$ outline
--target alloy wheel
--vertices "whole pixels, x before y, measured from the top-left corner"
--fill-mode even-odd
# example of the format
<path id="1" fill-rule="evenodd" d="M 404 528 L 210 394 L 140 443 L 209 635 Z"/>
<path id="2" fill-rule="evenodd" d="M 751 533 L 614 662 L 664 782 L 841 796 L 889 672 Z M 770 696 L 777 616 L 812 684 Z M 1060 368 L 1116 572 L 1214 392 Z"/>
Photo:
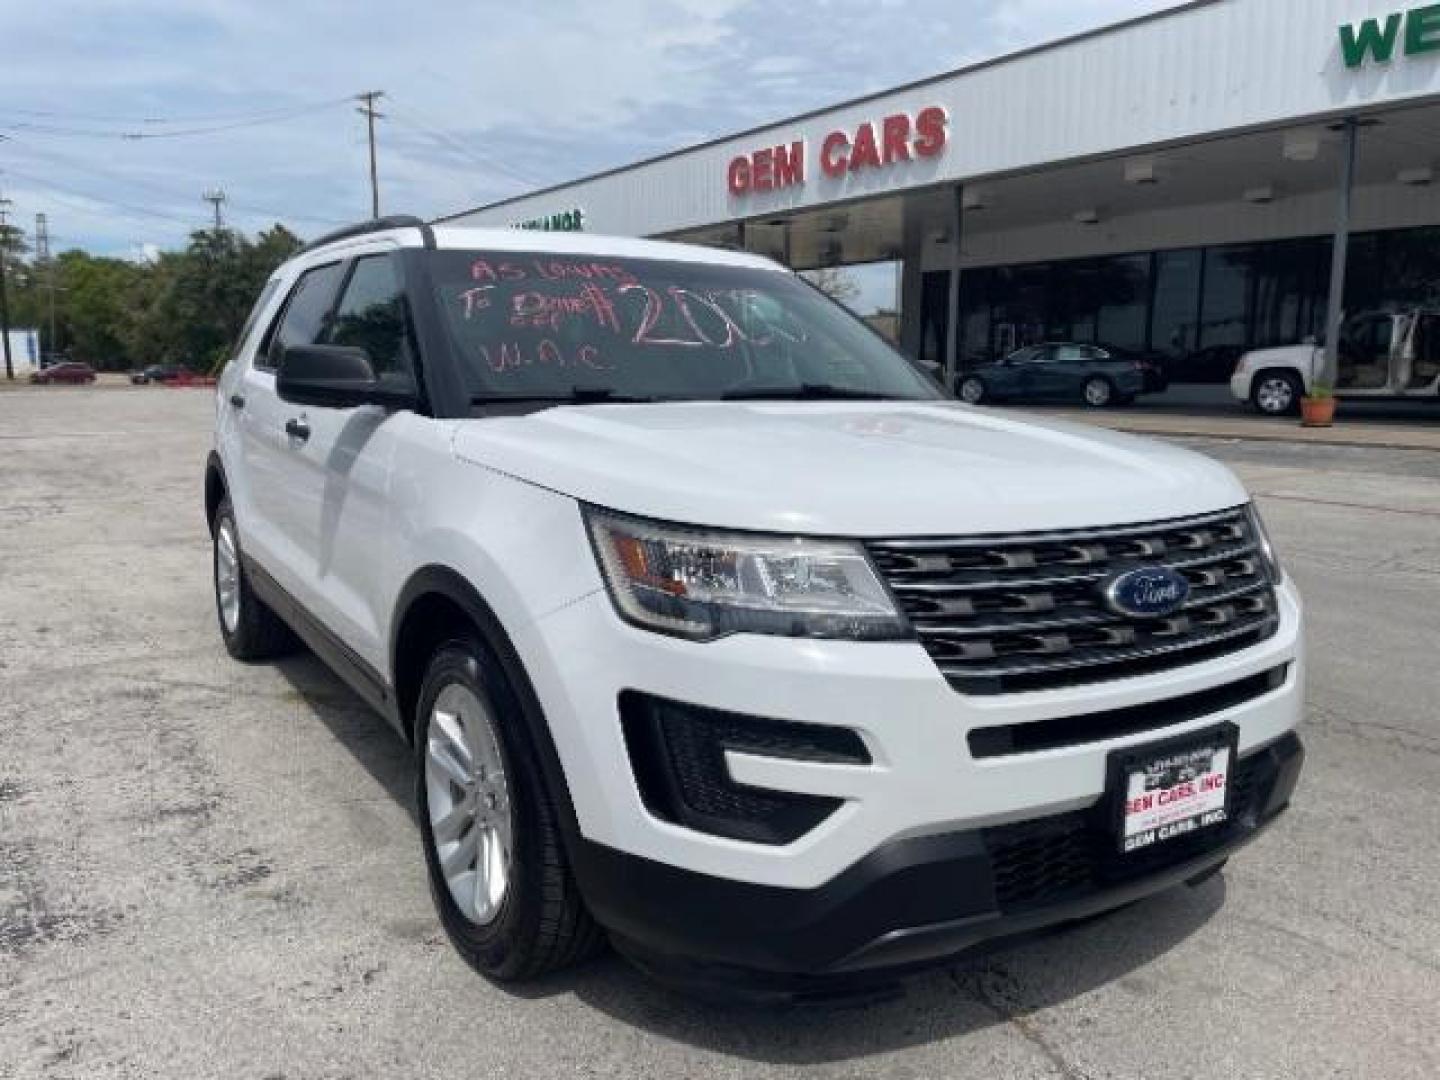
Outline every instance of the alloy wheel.
<path id="1" fill-rule="evenodd" d="M 1283 377 L 1275 376 L 1263 380 L 1257 388 L 1255 394 L 1256 404 L 1262 412 L 1272 415 L 1284 414 L 1292 408 L 1294 403 L 1294 389 L 1290 380 Z"/>
<path id="2" fill-rule="evenodd" d="M 240 618 L 240 578 L 237 546 L 235 540 L 233 522 L 227 517 L 221 520 L 217 529 L 215 543 L 215 582 L 220 613 L 226 634 L 235 634 Z"/>
<path id="3" fill-rule="evenodd" d="M 501 910 L 509 888 L 513 848 L 514 822 L 503 758 L 492 712 L 468 686 L 453 682 L 442 689 L 435 701 L 429 719 L 424 768 L 429 821 L 436 860 L 456 907 L 466 919 L 481 926 L 493 922 Z"/>

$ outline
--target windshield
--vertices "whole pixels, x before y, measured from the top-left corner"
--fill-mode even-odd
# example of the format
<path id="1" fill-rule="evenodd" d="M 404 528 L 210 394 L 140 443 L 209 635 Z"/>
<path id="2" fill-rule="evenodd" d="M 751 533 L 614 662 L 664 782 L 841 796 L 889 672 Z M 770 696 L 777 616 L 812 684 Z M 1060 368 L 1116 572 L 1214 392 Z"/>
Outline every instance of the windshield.
<path id="1" fill-rule="evenodd" d="M 783 398 L 933 400 L 940 390 L 854 316 L 797 277 L 781 271 L 661 260 L 509 252 L 441 251 L 429 255 L 440 313 L 475 405 L 500 401 L 707 400 Z"/>

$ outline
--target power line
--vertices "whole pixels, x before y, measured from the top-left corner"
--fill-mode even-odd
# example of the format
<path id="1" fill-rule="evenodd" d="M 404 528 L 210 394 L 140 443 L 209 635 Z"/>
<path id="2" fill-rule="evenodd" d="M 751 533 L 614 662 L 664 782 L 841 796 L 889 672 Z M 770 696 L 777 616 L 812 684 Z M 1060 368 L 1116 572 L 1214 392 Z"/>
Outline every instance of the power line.
<path id="1" fill-rule="evenodd" d="M 83 172 L 110 182 L 149 192 L 175 204 L 182 204 L 187 197 L 136 177 L 98 170 L 86 162 L 12 137 L 0 136 L 0 138 L 22 148 L 30 154 Z M 253 215 L 293 221 L 304 221 L 331 226 L 348 223 L 345 219 L 282 211 L 254 204 L 227 199 L 228 205 L 234 210 Z M 75 192 L 83 197 L 89 197 L 80 192 Z"/>
<path id="2" fill-rule="evenodd" d="M 334 107 L 348 99 L 341 99 L 317 105 L 303 106 L 242 120 L 196 127 L 157 131 L 111 131 L 23 121 L 0 124 L 6 130 L 34 134 L 138 141 L 207 135 L 268 124 L 284 122 Z"/>
<path id="3" fill-rule="evenodd" d="M 414 110 L 408 107 L 397 107 L 392 97 L 390 104 L 391 114 L 402 123 L 417 130 L 472 161 L 506 179 L 531 187 L 543 187 L 543 182 L 518 170 L 495 157 L 422 120 Z"/>
<path id="4" fill-rule="evenodd" d="M 318 110 L 347 103 L 352 99 L 348 96 L 299 105 L 281 106 L 264 110 L 247 110 L 223 113 L 174 117 L 140 116 L 121 116 L 101 114 L 92 114 L 58 110 L 44 110 L 17 108 L 0 108 L 0 114 L 89 122 L 152 125 L 194 124 L 263 118 L 292 113 L 298 110 Z"/>
<path id="5" fill-rule="evenodd" d="M 131 214 L 177 222 L 192 227 L 196 224 L 194 215 L 183 217 L 91 194 L 56 183 L 52 179 L 39 177 L 6 166 L 5 173 L 60 192 L 67 193 L 74 198 L 68 199 L 46 192 L 63 203 L 67 201 L 74 205 L 76 198 L 95 204 L 113 207 Z M 93 210 L 93 206 L 82 206 L 81 209 Z"/>

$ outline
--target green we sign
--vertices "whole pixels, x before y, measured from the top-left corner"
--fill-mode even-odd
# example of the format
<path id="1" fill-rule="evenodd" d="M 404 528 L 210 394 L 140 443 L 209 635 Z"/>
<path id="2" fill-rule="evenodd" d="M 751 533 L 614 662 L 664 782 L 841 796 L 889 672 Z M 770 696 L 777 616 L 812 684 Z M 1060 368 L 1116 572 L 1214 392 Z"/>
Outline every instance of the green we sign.
<path id="1" fill-rule="evenodd" d="M 1387 63 L 1393 58 L 1399 45 L 1406 57 L 1440 50 L 1440 3 L 1389 14 L 1381 18 L 1369 18 L 1357 24 L 1347 24 L 1339 27 L 1340 45 L 1345 65 L 1352 69 L 1359 68 L 1369 60 L 1378 63 Z"/>

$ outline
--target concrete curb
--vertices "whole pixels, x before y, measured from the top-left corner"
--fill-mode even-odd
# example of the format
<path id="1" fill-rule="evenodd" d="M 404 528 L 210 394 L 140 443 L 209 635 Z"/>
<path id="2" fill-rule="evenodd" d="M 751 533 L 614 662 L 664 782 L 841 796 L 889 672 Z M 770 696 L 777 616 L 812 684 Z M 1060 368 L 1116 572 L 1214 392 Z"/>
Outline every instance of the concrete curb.
<path id="1" fill-rule="evenodd" d="M 1407 429 L 1371 426 L 1360 423 L 1341 424 L 1334 428 L 1303 428 L 1298 423 L 1282 428 L 1272 427 L 1266 420 L 1256 419 L 1253 427 L 1244 422 L 1227 421 L 1212 425 L 1195 416 L 1177 417 L 1174 426 L 1156 418 L 1150 422 L 1138 422 L 1128 417 L 1100 416 L 1068 410 L 1045 410 L 1044 415 L 1139 435 L 1163 437 L 1230 439 L 1245 441 L 1299 443 L 1350 448 L 1407 450 L 1440 453 L 1440 412 L 1434 427 Z"/>

